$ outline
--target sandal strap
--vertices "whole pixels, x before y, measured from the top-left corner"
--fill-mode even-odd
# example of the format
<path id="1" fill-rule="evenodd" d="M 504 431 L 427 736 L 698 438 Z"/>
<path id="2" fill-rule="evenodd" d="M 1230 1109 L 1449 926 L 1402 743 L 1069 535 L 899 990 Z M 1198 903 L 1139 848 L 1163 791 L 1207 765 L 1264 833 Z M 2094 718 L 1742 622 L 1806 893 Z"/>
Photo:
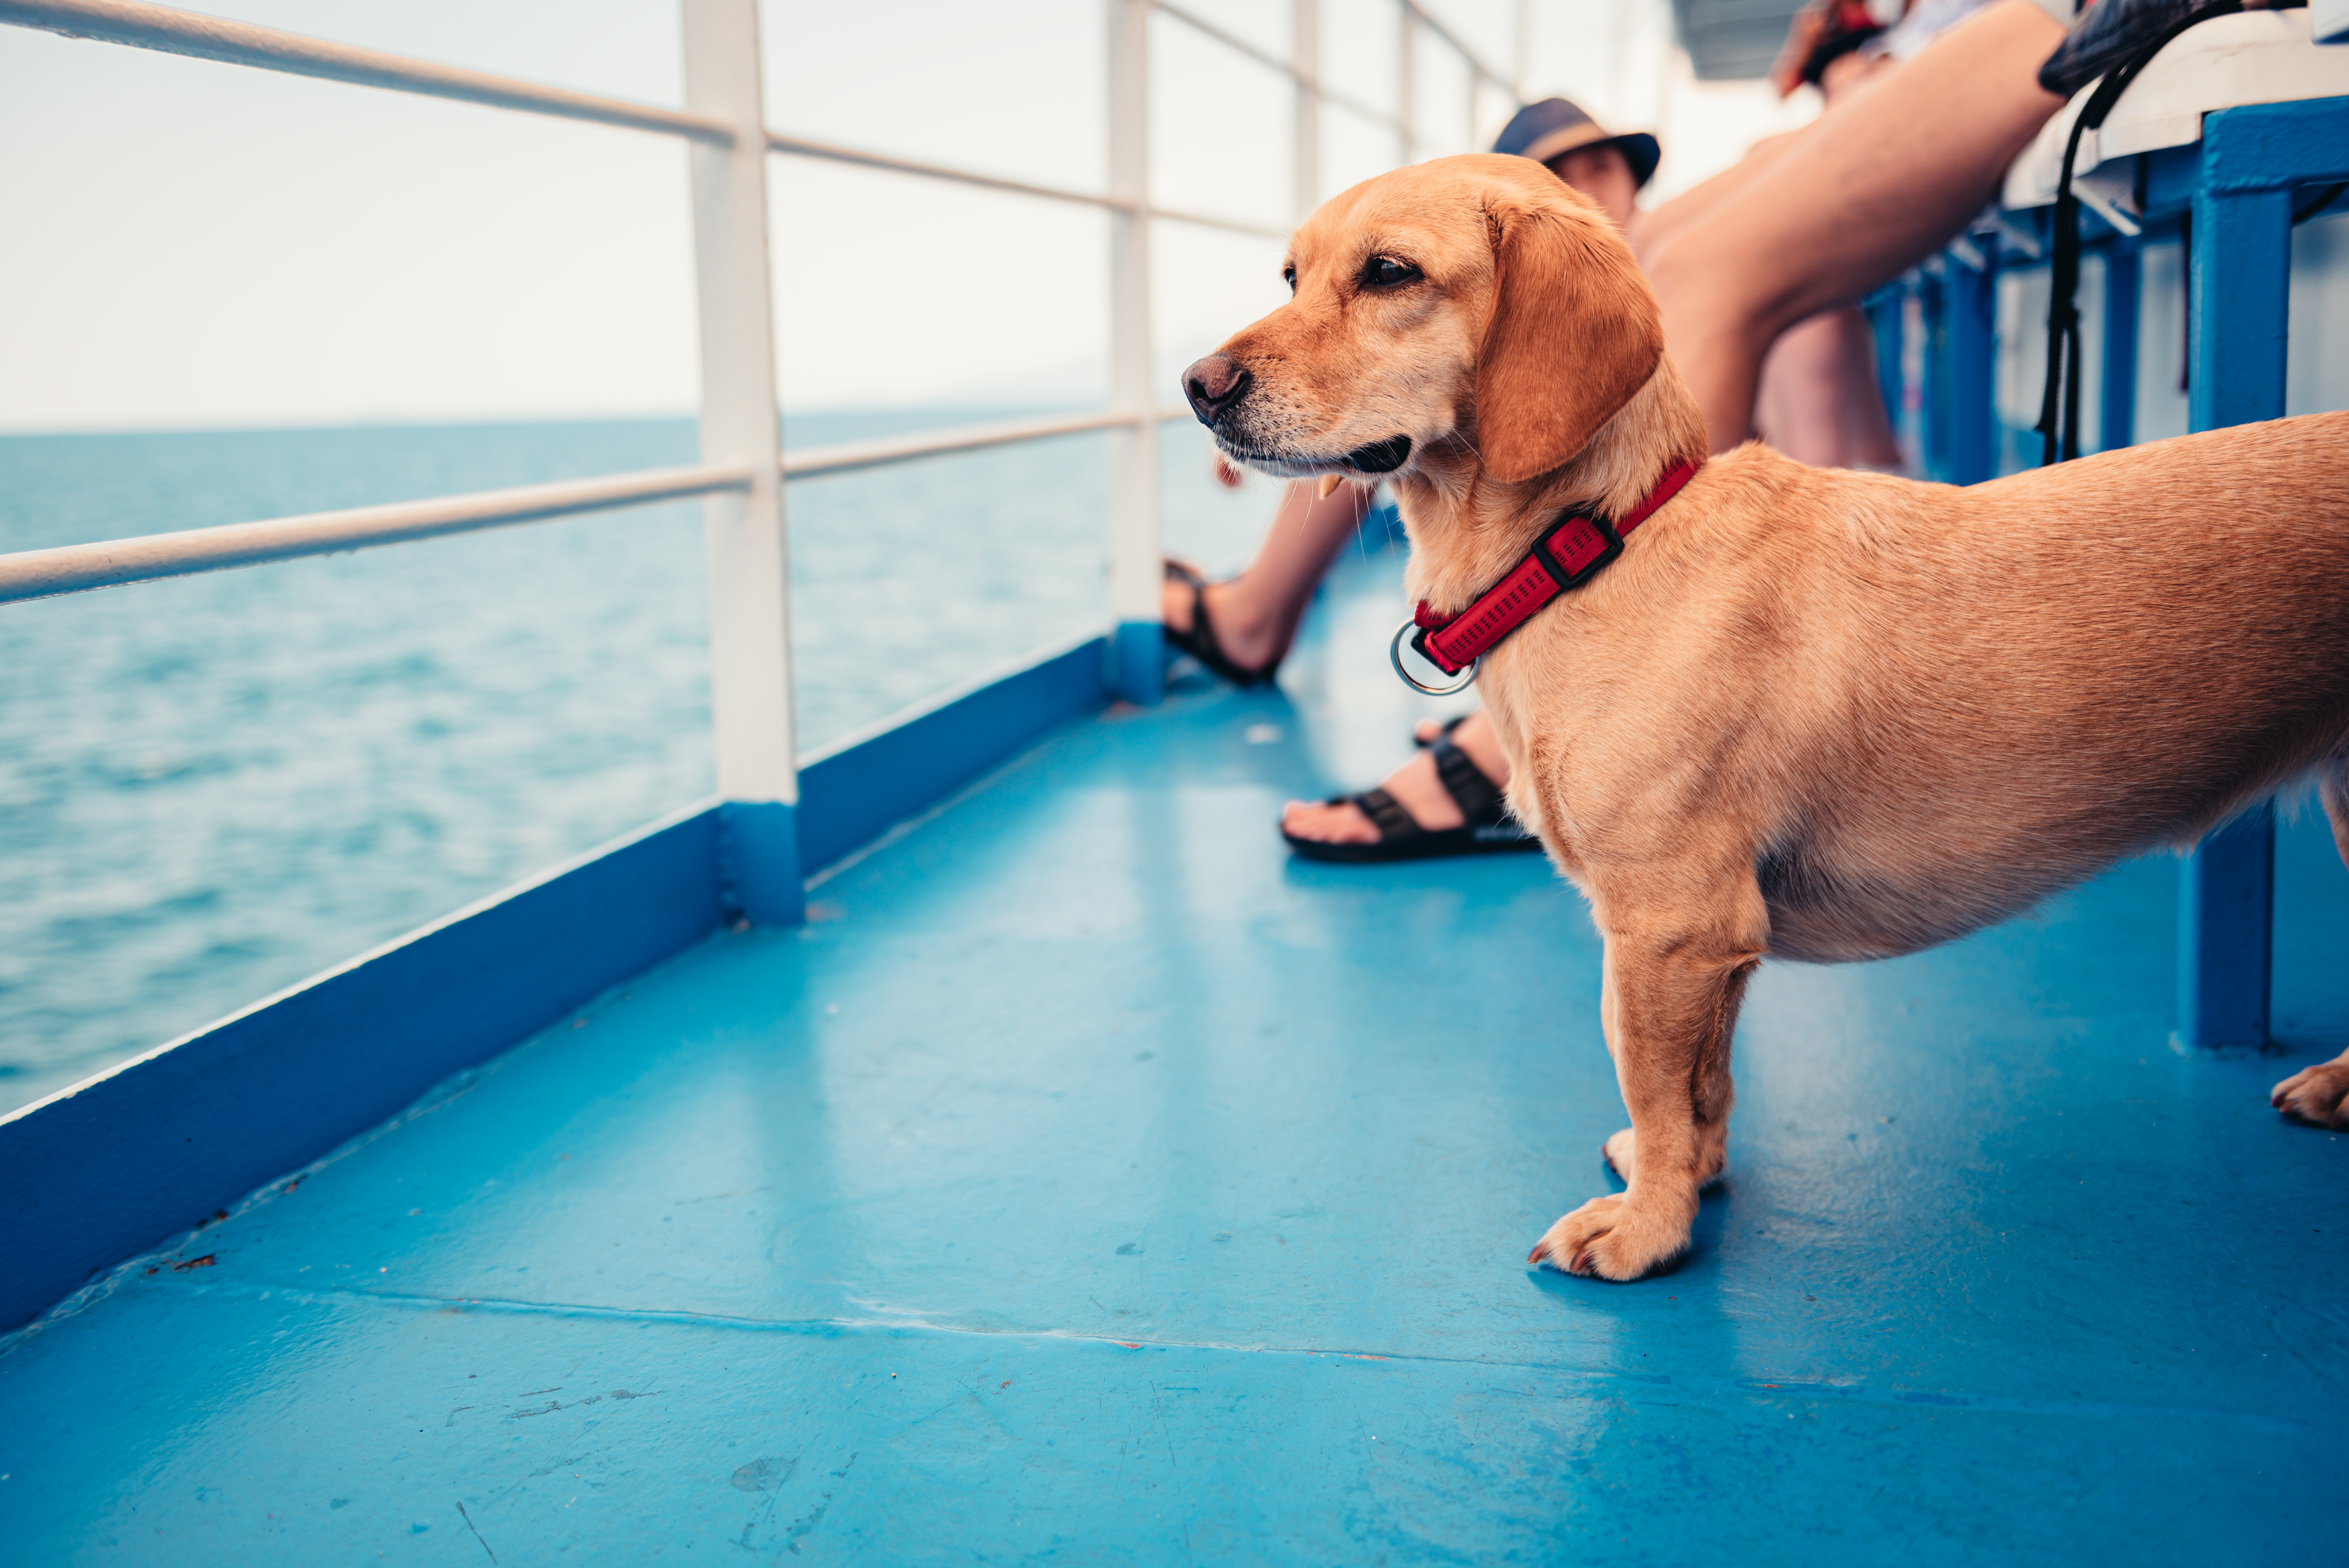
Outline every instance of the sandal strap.
<path id="1" fill-rule="evenodd" d="M 1381 843 L 1423 835 L 1426 831 L 1384 788 L 1374 788 L 1353 795 L 1332 797 L 1329 804 L 1352 803 L 1379 829 Z"/>
<path id="2" fill-rule="evenodd" d="M 1439 736 L 1429 747 L 1440 779 L 1471 828 L 1498 823 L 1507 813 L 1502 789 L 1446 735 Z"/>
<path id="3" fill-rule="evenodd" d="M 1187 653 L 1219 677 L 1242 689 L 1272 683 L 1282 660 L 1278 655 L 1260 668 L 1250 669 L 1238 665 L 1224 652 L 1209 618 L 1205 594 L 1208 582 L 1187 563 L 1165 557 L 1162 565 L 1165 579 L 1186 585 L 1191 593 L 1191 627 L 1180 634 L 1168 626 L 1164 634 L 1167 641 Z"/>
<path id="4" fill-rule="evenodd" d="M 1464 712 L 1444 722 L 1439 732 L 1440 737 L 1450 737 L 1472 714 Z M 1433 744 L 1433 740 L 1418 738 L 1414 736 L 1414 745 L 1423 750 Z"/>

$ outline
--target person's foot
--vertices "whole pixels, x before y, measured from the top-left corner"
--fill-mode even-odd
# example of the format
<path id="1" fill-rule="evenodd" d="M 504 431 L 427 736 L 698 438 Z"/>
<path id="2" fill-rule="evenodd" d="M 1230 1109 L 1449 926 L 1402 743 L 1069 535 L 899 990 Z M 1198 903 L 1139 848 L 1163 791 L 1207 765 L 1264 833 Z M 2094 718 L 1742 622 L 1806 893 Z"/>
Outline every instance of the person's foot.
<path id="1" fill-rule="evenodd" d="M 1423 749 L 1381 781 L 1382 787 L 1422 829 L 1433 832 L 1460 828 L 1466 821 L 1459 805 L 1442 781 L 1433 752 Z M 1330 801 L 1288 801 L 1282 810 L 1281 828 L 1289 836 L 1328 843 L 1375 844 L 1381 839 L 1380 829 L 1351 799 Z M 1495 787 L 1506 788 L 1511 770 L 1485 715 L 1480 711 L 1465 717 L 1451 732 L 1452 740 Z M 1430 718 L 1414 727 L 1414 737 L 1426 746 L 1444 734 L 1443 723 Z"/>
<path id="2" fill-rule="evenodd" d="M 1198 602 L 1204 604 L 1216 645 L 1226 661 L 1244 671 L 1268 671 L 1278 664 L 1288 649 L 1279 627 L 1260 614 L 1242 586 L 1243 578 L 1206 583 L 1195 590 Z M 1170 570 L 1162 585 L 1162 617 L 1170 635 L 1188 635 L 1195 628 L 1193 580 Z M 1179 562 L 1171 564 L 1195 576 L 1204 576 L 1190 562 Z"/>

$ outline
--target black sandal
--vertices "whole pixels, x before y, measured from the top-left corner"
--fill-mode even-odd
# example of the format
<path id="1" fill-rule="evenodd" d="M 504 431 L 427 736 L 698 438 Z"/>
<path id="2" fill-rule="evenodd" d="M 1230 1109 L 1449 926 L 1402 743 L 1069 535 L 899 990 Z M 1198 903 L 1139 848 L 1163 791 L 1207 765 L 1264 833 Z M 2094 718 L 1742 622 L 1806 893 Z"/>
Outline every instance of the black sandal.
<path id="1" fill-rule="evenodd" d="M 1436 857 L 1539 850 L 1540 842 L 1510 816 L 1501 790 L 1450 738 L 1451 724 L 1429 746 L 1441 780 L 1466 820 L 1461 827 L 1437 830 L 1423 829 L 1383 787 L 1330 798 L 1327 804 L 1353 803 L 1380 829 L 1377 843 L 1334 842 L 1300 837 L 1281 830 L 1293 851 L 1307 858 L 1349 863 L 1387 862 Z"/>
<path id="2" fill-rule="evenodd" d="M 1284 655 L 1254 670 L 1237 664 L 1219 647 L 1203 600 L 1206 581 L 1188 564 L 1167 558 L 1164 563 L 1164 579 L 1187 584 L 1191 591 L 1191 625 L 1183 631 L 1167 624 L 1163 631 L 1166 642 L 1196 660 L 1201 665 L 1236 686 L 1243 688 L 1272 684 Z"/>

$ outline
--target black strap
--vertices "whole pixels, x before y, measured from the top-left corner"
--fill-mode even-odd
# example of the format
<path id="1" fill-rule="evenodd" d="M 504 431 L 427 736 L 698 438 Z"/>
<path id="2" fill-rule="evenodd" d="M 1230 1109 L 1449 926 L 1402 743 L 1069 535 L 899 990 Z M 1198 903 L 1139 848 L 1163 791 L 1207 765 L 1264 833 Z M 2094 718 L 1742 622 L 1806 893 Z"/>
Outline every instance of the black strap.
<path id="1" fill-rule="evenodd" d="M 1449 729 L 1430 744 L 1440 780 L 1461 810 L 1469 830 L 1492 825 L 1501 821 L 1507 812 L 1501 789 L 1449 738 Z M 1384 788 L 1375 788 L 1355 794 L 1330 797 L 1328 804 L 1355 804 L 1379 830 L 1381 843 L 1423 836 L 1430 832 Z"/>
<path id="2" fill-rule="evenodd" d="M 1447 735 L 1440 736 L 1429 747 L 1436 765 L 1439 779 L 1458 807 L 1470 828 L 1497 820 L 1504 807 L 1501 790 Z"/>
<path id="3" fill-rule="evenodd" d="M 2241 11 L 2243 0 L 2211 0 L 2172 23 L 2137 53 L 2106 74 L 2084 106 L 2068 136 L 2062 163 L 2054 213 L 2047 354 L 2047 368 L 2041 417 L 2035 429 L 2043 436 L 2043 466 L 2077 458 L 2081 377 L 2079 319 L 2076 299 L 2080 256 L 2078 202 L 2073 190 L 2076 153 L 2085 131 L 2100 128 L 2127 87 L 2172 39 L 2206 19 Z"/>
<path id="4" fill-rule="evenodd" d="M 1333 805 L 1351 802 L 1379 829 L 1381 843 L 1420 835 L 1426 831 L 1384 788 L 1374 788 L 1355 795 L 1331 797 L 1328 803 Z"/>

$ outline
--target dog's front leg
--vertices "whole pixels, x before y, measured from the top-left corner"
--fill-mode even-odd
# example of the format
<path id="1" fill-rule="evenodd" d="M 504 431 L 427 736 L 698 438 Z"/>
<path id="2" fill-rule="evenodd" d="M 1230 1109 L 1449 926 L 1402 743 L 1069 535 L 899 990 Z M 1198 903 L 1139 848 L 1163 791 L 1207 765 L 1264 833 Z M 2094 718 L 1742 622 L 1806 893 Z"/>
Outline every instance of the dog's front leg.
<path id="1" fill-rule="evenodd" d="M 1729 1047 L 1744 986 L 1766 942 L 1766 913 L 1749 879 L 1742 888 L 1696 912 L 1683 906 L 1630 911 L 1602 904 L 1606 947 L 1602 1021 L 1633 1127 L 1609 1140 L 1607 1151 L 1628 1184 L 1625 1192 L 1595 1198 L 1557 1222 L 1534 1248 L 1527 1261 L 1613 1280 L 1632 1280 L 1678 1255 L 1687 1244 L 1700 1189 L 1721 1172 L 1733 1093 Z"/>

